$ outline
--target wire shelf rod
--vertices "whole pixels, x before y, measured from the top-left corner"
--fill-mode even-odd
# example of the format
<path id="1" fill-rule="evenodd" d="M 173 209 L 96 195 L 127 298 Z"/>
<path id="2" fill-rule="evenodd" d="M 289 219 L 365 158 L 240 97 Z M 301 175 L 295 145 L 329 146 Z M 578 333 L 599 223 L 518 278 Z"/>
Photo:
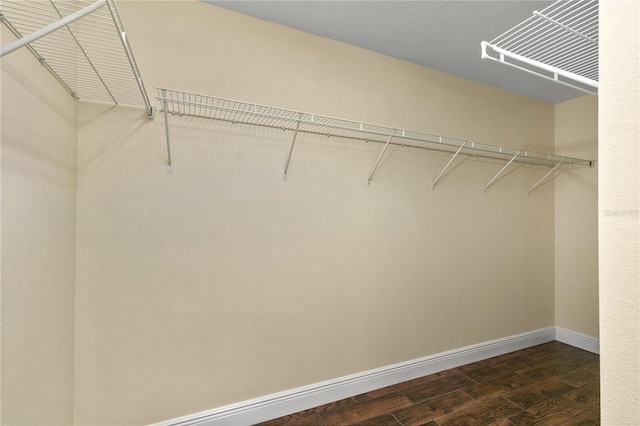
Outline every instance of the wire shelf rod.
<path id="1" fill-rule="evenodd" d="M 546 43 L 542 45 L 537 45 L 533 44 L 524 49 L 519 49 L 517 52 L 521 54 L 539 58 L 550 53 L 559 52 L 564 52 L 565 56 L 571 58 L 576 57 L 580 57 L 586 53 L 597 53 L 597 48 L 590 44 L 569 34 L 565 34 L 558 37 L 542 40 Z"/>
<path id="2" fill-rule="evenodd" d="M 96 90 L 101 90 L 101 93 L 108 93 L 103 90 L 99 85 L 95 84 L 95 81 L 91 79 L 80 78 L 78 82 L 76 83 L 78 87 L 83 88 L 90 88 Z M 122 91 L 114 90 L 116 91 L 112 92 L 120 98 L 124 97 L 131 99 L 138 99 L 139 101 L 139 96 L 134 92 L 129 93 Z"/>
<path id="3" fill-rule="evenodd" d="M 17 49 L 35 41 L 53 32 L 58 30 L 72 22 L 77 20 L 88 14 L 93 12 L 99 8 L 105 6 L 107 0 L 98 0 L 93 4 L 88 6 L 66 17 L 52 23 L 34 32 L 29 34 L 2 48 L 0 52 L 0 57 L 10 53 Z"/>
<path id="4" fill-rule="evenodd" d="M 71 39 L 69 35 L 57 34 L 59 35 L 52 35 L 44 39 L 39 40 L 32 43 L 34 45 L 46 47 L 50 49 L 58 50 L 66 53 L 70 55 L 75 53 L 69 50 L 75 46 L 75 42 Z"/>
<path id="5" fill-rule="evenodd" d="M 56 20 L 57 18 L 55 12 L 50 9 L 46 2 L 25 2 L 29 5 L 29 9 L 12 8 L 11 5 L 3 5 L 3 11 L 8 14 L 11 18 L 16 17 L 20 17 L 36 19 L 38 17 L 47 17 L 51 21 Z"/>
<path id="6" fill-rule="evenodd" d="M 4 9 L 3 12 L 9 20 L 18 17 L 20 18 L 21 28 L 24 32 L 24 30 L 34 31 L 42 27 L 43 20 L 30 14 L 28 15 L 24 15 L 18 12 L 15 12 L 11 10 Z M 49 20 L 55 20 L 60 18 L 56 14 L 52 14 Z M 50 37 L 54 36 L 58 33 L 50 33 Z"/>
<path id="7" fill-rule="evenodd" d="M 561 11 L 555 13 L 552 11 L 543 11 L 537 13 L 553 19 L 558 22 L 573 23 L 576 21 L 584 19 L 584 16 L 590 14 L 597 13 L 597 5 L 589 2 L 578 2 L 571 3 L 567 2 L 565 5 L 570 7 L 565 8 Z M 533 15 L 536 15 L 535 11 Z"/>
<path id="8" fill-rule="evenodd" d="M 575 28 L 574 27 L 578 25 L 586 19 L 592 16 L 594 12 L 592 8 L 585 7 L 583 10 L 577 9 L 573 11 L 567 11 L 563 14 L 559 14 L 552 16 L 542 12 L 534 11 L 533 15 L 545 21 L 566 31 L 571 32 L 579 36 L 584 38 L 584 35 Z M 596 44 L 598 42 L 588 37 L 584 39 Z M 585 6 L 589 6 L 586 3 Z"/>
<path id="9" fill-rule="evenodd" d="M 544 32 L 543 32 L 524 40 L 520 45 L 507 47 L 507 46 L 502 47 L 520 54 L 532 55 L 540 51 L 544 51 L 558 47 L 556 43 L 565 43 L 571 41 L 576 38 L 573 34 L 567 33 L 555 28 L 551 28 Z"/>
<path id="10" fill-rule="evenodd" d="M 81 43 L 89 43 L 92 45 L 88 48 L 92 51 L 92 56 L 103 56 L 117 58 L 121 62 L 124 60 L 121 58 L 122 52 L 118 48 L 113 46 L 113 41 L 109 42 L 104 38 L 100 38 L 92 39 L 85 36 L 80 36 Z"/>
<path id="11" fill-rule="evenodd" d="M 598 16 L 598 12 L 597 8 L 591 8 L 579 17 L 575 17 L 564 22 L 559 21 L 557 18 L 553 21 L 558 21 L 558 24 L 564 25 L 568 31 L 574 32 L 578 35 L 582 37 L 596 45 L 598 44 L 598 40 L 595 38 L 590 36 L 590 34 L 597 34 L 597 31 L 594 31 L 594 24 L 597 24 Z M 546 17 L 550 20 L 554 18 Z M 541 17 L 546 15 L 541 15 Z"/>
<path id="12" fill-rule="evenodd" d="M 590 52 L 594 50 L 593 46 L 571 34 L 558 32 L 552 36 L 539 40 L 531 40 L 530 44 L 517 49 L 510 49 L 519 54 L 535 58 L 539 58 L 547 52 L 556 52 L 562 50 L 569 52 L 568 56 L 579 56 L 580 54 L 577 50 Z"/>
<path id="13" fill-rule="evenodd" d="M 593 67 L 591 63 L 583 62 L 576 62 L 572 63 L 560 64 L 555 65 L 561 68 L 566 69 L 570 72 L 580 75 L 586 78 L 589 78 L 594 81 L 597 81 L 598 77 L 598 69 Z"/>
<path id="14" fill-rule="evenodd" d="M 530 55 L 528 56 L 538 61 L 562 68 L 569 68 L 571 64 L 575 63 L 577 61 L 583 62 L 588 61 L 592 62 L 594 54 L 597 58 L 597 54 L 583 48 L 576 48 L 572 49 L 571 47 L 564 45 L 566 46 L 560 46 L 556 49 L 547 51 L 537 55 Z"/>
<path id="15" fill-rule="evenodd" d="M 597 69 L 595 70 L 592 69 L 592 67 L 589 67 L 589 70 L 583 73 L 587 78 L 591 78 L 593 80 L 597 80 L 598 78 L 599 72 Z"/>
<path id="16" fill-rule="evenodd" d="M 78 98 L 75 92 L 57 72 L 47 63 L 45 59 L 33 46 L 27 45 L 26 47 L 32 54 L 49 73 L 58 81 L 69 94 L 76 99 Z M 5 24 L 12 33 L 18 38 L 22 37 L 21 33 L 15 28 L 11 22 L 6 19 L 4 13 L 0 12 L 0 21 Z"/>
<path id="17" fill-rule="evenodd" d="M 531 72 L 544 77 L 544 75 L 518 65 L 504 61 L 504 59 L 498 59 L 492 57 L 486 53 L 486 48 L 488 47 L 501 55 L 501 57 L 508 57 L 517 61 L 530 65 L 547 72 L 563 76 L 578 83 L 595 88 L 598 86 L 597 82 L 563 69 L 558 68 L 548 64 L 543 63 L 527 57 L 513 53 L 495 46 L 490 45 L 483 42 L 483 58 L 493 59 L 526 71 Z M 557 78 L 547 78 L 560 82 Z M 571 86 L 583 91 L 579 86 Z"/>
<path id="18" fill-rule="evenodd" d="M 594 61 L 598 59 L 598 53 L 588 52 L 583 55 L 576 58 L 564 58 L 560 57 L 548 60 L 543 58 L 542 61 L 552 63 L 556 66 L 562 68 L 567 69 L 577 74 L 582 75 L 582 71 L 597 70 L 593 65 Z"/>
<path id="19" fill-rule="evenodd" d="M 71 62 L 77 60 L 76 56 L 71 53 L 69 49 L 63 50 L 51 50 L 44 47 L 40 45 L 35 45 L 34 48 L 38 51 L 46 51 L 46 56 L 40 55 L 39 59 L 45 60 L 45 61 L 53 63 L 58 63 L 62 65 L 68 65 L 71 69 L 73 66 Z M 51 54 L 54 53 L 54 55 Z"/>
<path id="20" fill-rule="evenodd" d="M 558 48 L 558 44 L 561 43 L 567 44 L 572 43 L 580 44 L 587 43 L 573 34 L 566 32 L 554 27 L 555 28 L 548 28 L 547 31 L 540 33 L 534 36 L 527 35 L 529 38 L 523 41 L 520 45 L 508 47 L 503 47 L 517 53 L 525 55 L 533 55 L 537 52 L 544 51 L 551 49 Z"/>
<path id="21" fill-rule="evenodd" d="M 483 58 L 493 60 L 520 70 L 554 82 L 583 92 L 588 94 L 597 95 L 597 83 L 589 84 L 585 84 L 585 87 L 580 86 L 579 82 L 573 82 L 570 77 L 567 81 L 562 80 L 563 76 L 548 70 L 544 67 L 539 67 L 539 69 L 530 69 L 502 59 L 495 58 L 489 55 L 484 55 Z M 549 73 L 553 74 L 550 77 Z"/>
<path id="22" fill-rule="evenodd" d="M 115 3 L 112 0 L 107 2 L 114 24 L 122 36 L 120 37 L 124 50 L 126 56 L 129 62 L 132 71 L 146 107 L 149 118 L 153 116 L 153 108 L 152 108 L 142 79 L 130 45 L 126 36 L 126 32 L 123 26 Z"/>
<path id="23" fill-rule="evenodd" d="M 593 7 L 595 3 L 588 1 L 565 1 L 563 2 L 555 2 L 540 12 L 544 14 L 556 18 L 569 15 L 569 14 L 574 15 L 579 11 L 584 8 Z"/>
<path id="24" fill-rule="evenodd" d="M 65 30 L 53 32 L 28 44 L 29 50 L 76 99 L 104 102 L 108 96 L 112 105 L 124 104 L 134 106 L 144 105 L 148 115 L 152 118 L 153 112 L 146 91 L 114 0 L 99 0 L 102 6 L 67 25 Z M 96 5 L 95 1 L 60 0 L 38 1 L 4 0 L 2 6 L 3 23 L 16 29 L 16 37 L 24 38 L 17 33 L 24 34 L 41 31 L 52 23 L 59 22 Z M 94 86 L 102 86 L 105 90 L 97 90 Z"/>
<path id="25" fill-rule="evenodd" d="M 98 39 L 103 38 L 114 38 L 119 37 L 117 33 L 114 32 L 114 27 L 112 22 L 103 19 L 97 20 L 92 20 L 85 18 L 82 22 L 87 26 L 91 27 L 91 33 L 87 34 L 83 34 L 84 37 L 89 37 Z"/>
<path id="26" fill-rule="evenodd" d="M 530 39 L 527 37 L 530 37 L 538 34 L 547 28 L 538 20 L 530 18 L 526 25 L 521 28 L 515 28 L 499 37 L 492 40 L 491 44 L 500 45 L 507 49 L 511 49 Z"/>
<path id="27" fill-rule="evenodd" d="M 332 117 L 327 117 L 225 99 L 212 97 L 204 95 L 173 91 L 169 89 L 158 89 L 160 96 L 156 98 L 163 104 L 163 112 L 189 115 L 189 110 L 194 117 L 219 120 L 244 124 L 294 130 L 297 124 L 299 132 L 341 137 L 382 143 L 386 143 L 389 134 L 393 131 L 393 139 L 387 145 L 398 145 L 452 153 L 459 149 L 463 141 L 456 139 L 424 133 L 390 128 L 371 124 L 348 121 Z M 559 161 L 560 157 L 552 155 L 495 146 L 469 141 L 459 153 L 462 154 L 507 161 L 519 150 L 522 154 L 516 160 L 521 163 L 551 167 Z M 591 161 L 567 157 L 566 163 L 582 166 L 591 166 Z M 166 90 L 163 96 L 161 90 Z"/>
<path id="28" fill-rule="evenodd" d="M 593 74 L 597 78 L 591 78 L 597 81 L 598 72 L 598 68 L 593 65 L 593 62 L 598 59 L 592 55 L 585 55 L 584 58 L 577 59 L 573 61 L 567 61 L 557 62 L 553 64 L 556 66 L 562 68 L 579 75 L 589 78 L 587 74 Z"/>
<path id="29" fill-rule="evenodd" d="M 597 69 L 597 42 L 598 36 L 597 23 L 597 2 L 593 1 L 577 2 L 564 1 L 555 3 L 532 16 L 518 25 L 493 39 L 490 44 L 519 55 L 583 76 L 588 72 L 591 78 L 597 75 L 592 71 Z M 592 61 L 592 67 L 583 66 L 585 61 Z M 485 54 L 483 49 L 483 58 L 496 59 Z M 501 63 L 516 66 L 501 59 Z M 586 49 L 585 44 L 591 45 L 592 50 Z M 566 48 L 558 47 L 565 44 Z M 552 79 L 559 80 L 555 75 Z M 529 72 L 533 71 L 524 69 Z"/>
<path id="30" fill-rule="evenodd" d="M 498 42 L 506 48 L 510 48 L 529 41 L 534 37 L 543 37 L 549 33 L 560 32 L 559 28 L 552 26 L 545 22 L 537 18 L 533 18 L 529 24 L 520 28 L 515 28 L 510 34 Z"/>
<path id="31" fill-rule="evenodd" d="M 109 89 L 109 88 L 98 71 L 86 52 L 82 45 L 78 40 L 72 29 L 67 25 L 66 28 L 70 35 L 76 43 L 79 50 L 85 58 L 89 64 L 91 68 L 95 73 L 98 79 L 113 101 L 117 106 L 118 102 L 113 95 Z M 50 1 L 52 5 L 61 19 L 64 16 L 60 12 L 55 3 L 51 0 Z"/>
<path id="32" fill-rule="evenodd" d="M 119 81 L 123 83 L 131 81 L 130 80 L 131 75 L 126 73 L 121 72 L 117 71 L 119 72 L 110 72 L 109 77 L 109 81 L 111 82 L 115 82 Z M 84 69 L 87 70 L 92 69 L 87 67 L 87 65 L 83 65 Z M 127 90 L 125 89 L 120 89 L 123 90 Z"/>

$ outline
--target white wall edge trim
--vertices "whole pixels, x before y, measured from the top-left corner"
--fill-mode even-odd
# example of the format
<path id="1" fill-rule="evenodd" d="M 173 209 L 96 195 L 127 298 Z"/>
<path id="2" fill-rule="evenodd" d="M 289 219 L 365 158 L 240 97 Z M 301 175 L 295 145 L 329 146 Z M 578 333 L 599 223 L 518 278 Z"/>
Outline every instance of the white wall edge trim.
<path id="1" fill-rule="evenodd" d="M 588 351 L 596 354 L 600 354 L 600 350 L 599 339 L 583 334 L 562 328 L 556 326 L 556 340 L 563 343 Z"/>
<path id="2" fill-rule="evenodd" d="M 557 332 L 555 327 L 548 327 L 528 332 L 498 339 L 375 369 L 269 395 L 158 423 L 154 426 L 181 426 L 194 425 L 205 426 L 228 425 L 250 425 L 286 415 L 377 389 L 474 362 L 556 340 Z"/>

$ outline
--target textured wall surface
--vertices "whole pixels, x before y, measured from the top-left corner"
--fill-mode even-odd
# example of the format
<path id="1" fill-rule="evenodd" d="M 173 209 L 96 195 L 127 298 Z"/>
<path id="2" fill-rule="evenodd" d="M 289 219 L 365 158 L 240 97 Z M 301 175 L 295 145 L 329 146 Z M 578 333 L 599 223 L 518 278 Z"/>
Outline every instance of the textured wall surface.
<path id="1" fill-rule="evenodd" d="M 25 48 L 5 56 L 2 60 L 2 90 L 1 94 L 2 204 L 1 220 L 2 234 L 2 415 L 1 424 L 72 424 L 73 384 L 75 258 L 76 130 L 76 102 Z M 2 25 L 3 44 L 13 36 Z"/>
<path id="2" fill-rule="evenodd" d="M 138 110 L 81 104 L 77 116 L 75 103 L 25 50 L 2 59 L 2 424 L 71 424 L 74 410 L 76 424 L 144 424 L 554 324 L 597 338 L 595 279 L 594 201 L 598 169 L 570 170 L 527 196 L 527 191 L 547 170 L 515 166 L 484 195 L 481 189 L 504 164 L 492 160 L 459 159 L 432 192 L 430 184 L 450 158 L 443 154 L 391 146 L 369 188 L 364 184 L 381 145 L 300 134 L 286 183 L 281 178 L 292 135 L 285 132 L 171 116 L 175 173 L 167 175 L 163 117 L 150 121 Z M 199 2 L 121 2 L 120 8 L 148 89 L 158 85 L 525 149 L 558 153 L 591 158 L 595 147 L 595 98 L 581 98 L 555 107 L 442 73 L 199 3 Z M 637 7 L 604 5 L 603 43 L 613 60 L 605 66 L 600 131 L 609 141 L 599 152 L 608 169 L 598 183 L 608 189 L 600 199 L 602 304 L 604 424 L 637 424 L 638 406 L 638 336 L 637 239 L 638 206 L 637 79 L 625 43 L 637 45 Z M 620 68 L 630 73 L 618 82 Z"/>
<path id="3" fill-rule="evenodd" d="M 602 422 L 606 425 L 640 425 L 640 237 L 639 233 L 640 189 L 640 84 L 639 80 L 640 62 L 640 2 L 604 1 L 600 4 L 601 52 L 600 56 L 599 133 L 599 156 L 600 162 L 599 199 L 600 308 L 602 399 Z"/>
<path id="4" fill-rule="evenodd" d="M 174 172 L 167 175 L 163 117 L 149 122 L 140 111 L 81 105 L 79 117 L 77 350 L 76 355 L 76 423 L 136 424 L 162 420 L 554 324 L 554 189 L 548 184 L 527 196 L 527 190 L 547 170 L 516 166 L 484 194 L 482 188 L 505 163 L 488 160 L 460 159 L 432 192 L 430 184 L 451 157 L 398 146 L 389 149 L 369 188 L 364 182 L 382 145 L 306 135 L 299 136 L 286 183 L 281 178 L 292 135 L 278 130 L 215 123 L 183 117 L 170 117 Z M 195 2 L 123 2 L 120 8 L 147 87 L 163 86 L 492 143 L 550 152 L 554 146 L 554 107 L 456 77 Z"/>
<path id="5" fill-rule="evenodd" d="M 598 169 L 597 162 L 591 169 L 563 167 L 554 182 L 555 188 L 555 253 L 556 257 L 555 272 L 555 326 L 597 338 L 599 318 L 598 311 L 598 187 Z M 587 95 L 555 106 L 555 141 L 557 154 L 595 160 L 598 156 L 598 119 L 597 96 Z"/>

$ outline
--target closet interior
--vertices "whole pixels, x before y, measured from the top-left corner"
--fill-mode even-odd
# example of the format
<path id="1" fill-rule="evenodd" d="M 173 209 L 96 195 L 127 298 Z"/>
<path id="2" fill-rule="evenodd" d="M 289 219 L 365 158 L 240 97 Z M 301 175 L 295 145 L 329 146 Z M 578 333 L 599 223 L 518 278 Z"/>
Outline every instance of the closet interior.
<path id="1" fill-rule="evenodd" d="M 3 22 L 19 39 L 2 48 L 2 57 L 24 45 L 75 99 L 111 103 L 117 105 L 142 106 L 151 120 L 157 111 L 151 104 L 121 18 L 114 0 L 83 1 L 71 2 L 52 0 L 48 2 L 5 1 L 0 16 Z M 292 133 L 290 150 L 283 173 L 283 180 L 287 180 L 298 132 L 361 140 L 383 144 L 366 180 L 370 184 L 389 145 L 399 145 L 449 153 L 452 157 L 430 184 L 433 190 L 459 154 L 504 161 L 504 167 L 484 185 L 485 193 L 513 162 L 550 169 L 528 188 L 529 194 L 542 184 L 561 167 L 591 167 L 594 160 L 576 158 L 495 145 L 332 117 L 165 88 L 156 88 L 159 107 L 164 115 L 167 152 L 167 171 L 172 173 L 169 114 L 217 120 L 283 129 Z M 482 42 L 482 58 L 495 60 L 533 73 L 529 67 L 519 65 L 518 61 L 551 72 L 553 81 L 593 93 L 583 87 L 597 88 L 597 1 L 579 2 L 559 1 L 488 43 Z M 497 53 L 497 58 L 487 53 L 488 48 Z M 504 58 L 513 58 L 517 62 L 510 62 Z M 571 85 L 565 78 L 572 78 Z"/>

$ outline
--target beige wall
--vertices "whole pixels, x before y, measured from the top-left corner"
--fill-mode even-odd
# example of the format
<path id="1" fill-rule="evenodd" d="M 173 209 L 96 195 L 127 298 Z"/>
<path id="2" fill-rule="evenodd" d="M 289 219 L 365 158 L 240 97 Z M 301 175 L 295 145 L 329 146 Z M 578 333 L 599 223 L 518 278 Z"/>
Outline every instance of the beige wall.
<path id="1" fill-rule="evenodd" d="M 597 164 L 591 169 L 563 167 L 562 171 L 554 181 L 555 189 L 555 325 L 562 328 L 598 338 L 598 233 L 597 190 L 598 169 Z M 598 152 L 598 124 L 597 96 L 587 95 L 555 106 L 555 141 L 557 154 L 581 158 L 596 159 Z"/>
<path id="2" fill-rule="evenodd" d="M 138 424 L 161 420 L 554 324 L 554 185 L 546 185 L 527 197 L 527 190 L 546 170 L 519 167 L 483 194 L 482 189 L 504 163 L 469 159 L 446 175 L 434 192 L 429 185 L 449 159 L 445 155 L 392 147 L 369 188 L 364 183 L 381 145 L 302 135 L 298 142 L 286 183 L 281 177 L 292 134 L 279 131 L 171 117 L 174 173 L 166 174 L 163 117 L 149 122 L 140 111 L 81 104 L 79 118 L 77 337 L 75 407 L 76 423 Z M 459 78 L 198 3 L 123 3 L 120 8 L 148 88 L 159 85 L 465 138 L 488 143 L 554 150 L 554 107 Z"/>
<path id="3" fill-rule="evenodd" d="M 434 192 L 429 187 L 449 157 L 406 148 L 390 148 L 370 187 L 364 183 L 381 145 L 301 135 L 286 182 L 281 181 L 291 133 L 171 117 L 175 173 L 167 175 L 163 117 L 149 122 L 140 111 L 81 103 L 77 120 L 74 102 L 25 50 L 2 59 L 2 424 L 71 423 L 73 409 L 76 424 L 139 424 L 165 419 L 553 324 L 598 337 L 593 207 L 598 169 L 565 170 L 558 179 L 526 196 L 527 190 L 546 170 L 519 167 L 483 194 L 482 189 L 503 164 L 469 158 L 446 175 Z M 123 2 L 119 5 L 148 88 L 158 85 L 492 143 L 552 152 L 590 158 L 595 156 L 595 98 L 584 97 L 555 107 L 425 68 L 195 2 Z M 612 337 L 602 363 L 610 379 L 604 382 L 603 419 L 618 413 L 616 387 L 626 379 L 613 349 L 623 341 Z M 600 295 L 609 305 L 609 319 L 617 314 L 616 288 Z M 76 137 L 78 150 L 76 222 Z M 619 332 L 610 321 L 609 336 Z"/>
<path id="4" fill-rule="evenodd" d="M 640 199 L 640 80 L 640 2 L 602 1 L 600 5 L 601 51 L 600 57 L 599 132 L 599 148 L 600 174 L 599 178 L 600 308 L 602 399 L 602 423 L 606 425 L 640 425 L 640 275 L 639 221 Z"/>
<path id="5" fill-rule="evenodd" d="M 22 49 L 4 57 L 2 61 L 1 103 L 2 195 L 1 227 L 2 231 L 2 409 L 1 423 L 5 425 L 16 424 L 71 424 L 73 412 L 74 308 L 75 264 L 76 124 L 76 103 L 54 78 L 48 74 L 28 51 Z M 2 25 L 3 45 L 13 38 Z"/>

